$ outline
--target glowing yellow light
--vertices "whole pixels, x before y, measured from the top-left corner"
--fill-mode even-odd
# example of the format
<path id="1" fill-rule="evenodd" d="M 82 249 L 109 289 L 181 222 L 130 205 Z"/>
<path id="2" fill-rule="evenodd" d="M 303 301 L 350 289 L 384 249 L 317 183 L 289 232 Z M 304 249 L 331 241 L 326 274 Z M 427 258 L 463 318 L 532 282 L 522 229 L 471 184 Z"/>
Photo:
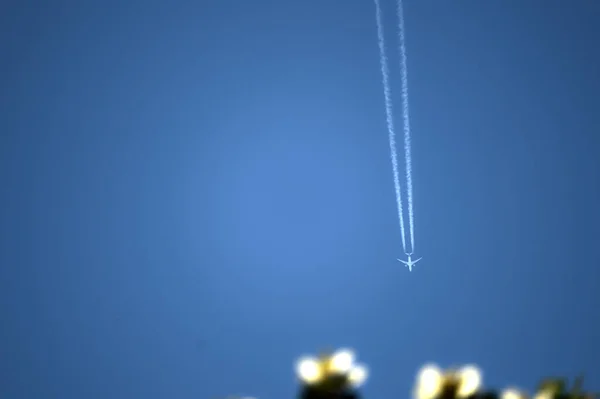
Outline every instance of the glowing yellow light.
<path id="1" fill-rule="evenodd" d="M 457 395 L 464 398 L 473 394 L 479 390 L 481 386 L 482 382 L 481 372 L 477 367 L 470 365 L 464 367 L 459 371 L 460 379 L 460 383 Z"/>
<path id="2" fill-rule="evenodd" d="M 321 367 L 319 363 L 316 359 L 309 357 L 305 357 L 300 359 L 297 363 L 296 370 L 298 378 L 302 381 L 307 384 L 313 384 L 319 381 L 322 377 L 322 372 Z"/>
<path id="3" fill-rule="evenodd" d="M 357 387 L 365 383 L 368 377 L 368 369 L 363 365 L 357 365 L 352 367 L 352 368 L 349 372 L 348 379 L 351 384 L 355 387 Z"/>
<path id="4" fill-rule="evenodd" d="M 355 356 L 351 350 L 343 349 L 336 352 L 331 359 L 329 367 L 331 372 L 345 374 L 350 372 L 352 368 L 354 362 Z"/>
<path id="5" fill-rule="evenodd" d="M 509 388 L 505 390 L 504 390 L 501 395 L 501 399 L 524 399 L 526 396 L 520 391 L 514 388 Z"/>
<path id="6" fill-rule="evenodd" d="M 430 364 L 423 367 L 419 372 L 417 376 L 415 395 L 417 399 L 431 399 L 437 396 L 441 390 L 443 380 L 443 376 L 441 370 L 436 365 Z"/>

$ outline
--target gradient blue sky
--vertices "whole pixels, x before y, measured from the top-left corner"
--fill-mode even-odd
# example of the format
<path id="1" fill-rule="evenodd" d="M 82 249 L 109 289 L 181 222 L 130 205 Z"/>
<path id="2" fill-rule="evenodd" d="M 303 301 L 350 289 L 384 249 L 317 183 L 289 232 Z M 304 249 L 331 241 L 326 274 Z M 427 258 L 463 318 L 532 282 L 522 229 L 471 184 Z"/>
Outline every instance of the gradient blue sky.
<path id="1" fill-rule="evenodd" d="M 416 254 L 425 257 L 411 274 L 394 259 L 402 255 L 389 157 L 373 4 L 370 0 L 241 1 L 11 1 L 0 6 L 0 175 L 3 187 L 0 205 L 0 394 L 6 399 L 209 398 L 243 393 L 266 399 L 291 398 L 295 391 L 293 364 L 298 355 L 329 347 L 353 346 L 373 373 L 365 389 L 367 398 L 407 398 L 417 368 L 431 359 L 445 365 L 473 362 L 481 365 L 490 386 L 520 385 L 531 389 L 541 376 L 587 372 L 589 386 L 598 389 L 599 323 L 600 156 L 598 22 L 600 2 L 583 0 L 405 1 L 413 142 Z M 383 0 L 394 97 L 399 112 L 399 77 L 393 0 Z"/>

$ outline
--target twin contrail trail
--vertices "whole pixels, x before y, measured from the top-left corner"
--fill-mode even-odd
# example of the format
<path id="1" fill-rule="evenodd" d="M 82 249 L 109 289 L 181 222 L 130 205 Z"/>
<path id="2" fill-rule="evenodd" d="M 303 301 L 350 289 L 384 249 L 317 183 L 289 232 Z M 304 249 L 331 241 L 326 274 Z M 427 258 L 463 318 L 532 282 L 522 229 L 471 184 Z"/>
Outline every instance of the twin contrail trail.
<path id="1" fill-rule="evenodd" d="M 402 96 L 402 107 L 404 142 L 404 152 L 406 175 L 406 184 L 409 224 L 410 251 L 407 251 L 402 198 L 399 177 L 395 132 L 393 120 L 393 109 L 391 97 L 391 90 L 389 80 L 389 70 L 386 52 L 380 0 L 374 0 L 376 9 L 376 17 L 382 79 L 384 92 L 386 116 L 395 190 L 398 213 L 404 252 L 413 254 L 414 250 L 414 222 L 411 146 L 408 94 L 408 87 L 404 20 L 402 0 L 397 0 L 398 35 L 399 43 Z"/>
<path id="2" fill-rule="evenodd" d="M 397 0 L 398 35 L 399 43 L 402 97 L 402 106 L 404 141 L 404 146 L 407 190 L 407 198 L 411 247 L 410 253 L 414 253 L 414 222 L 413 199 L 412 169 L 411 148 L 411 137 L 409 111 L 408 86 L 407 65 L 407 60 L 405 40 L 405 29 L 403 7 L 402 0 Z"/>
<path id="3" fill-rule="evenodd" d="M 404 252 L 407 252 L 406 247 L 406 236 L 404 223 L 403 208 L 399 176 L 394 124 L 392 112 L 393 110 L 391 96 L 391 91 L 389 81 L 389 69 L 387 60 L 380 2 L 379 0 L 374 0 L 376 8 L 376 16 L 378 40 L 380 56 L 380 61 L 385 103 L 386 117 L 393 172 L 393 176 L 398 214 L 401 233 L 402 244 Z"/>

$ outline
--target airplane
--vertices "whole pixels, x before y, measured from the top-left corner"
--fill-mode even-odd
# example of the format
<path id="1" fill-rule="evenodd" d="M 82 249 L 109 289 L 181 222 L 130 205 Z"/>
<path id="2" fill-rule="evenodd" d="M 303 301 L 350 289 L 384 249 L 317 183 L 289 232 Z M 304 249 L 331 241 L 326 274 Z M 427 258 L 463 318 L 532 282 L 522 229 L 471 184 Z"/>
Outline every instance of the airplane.
<path id="1" fill-rule="evenodd" d="M 406 265 L 409 269 L 409 271 L 412 271 L 412 266 L 413 266 L 419 261 L 423 258 L 422 257 L 414 261 L 411 260 L 411 255 L 409 254 L 407 254 L 408 258 L 408 261 L 404 261 L 400 259 L 397 259 L 397 260 Z"/>

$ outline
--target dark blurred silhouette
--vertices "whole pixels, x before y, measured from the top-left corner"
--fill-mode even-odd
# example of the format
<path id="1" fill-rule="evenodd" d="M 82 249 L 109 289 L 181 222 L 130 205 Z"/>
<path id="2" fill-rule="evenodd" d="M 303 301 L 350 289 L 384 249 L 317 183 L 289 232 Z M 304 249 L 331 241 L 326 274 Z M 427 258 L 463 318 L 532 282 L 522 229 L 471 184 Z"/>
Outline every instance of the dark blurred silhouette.
<path id="1" fill-rule="evenodd" d="M 368 375 L 366 366 L 354 364 L 355 355 L 351 350 L 342 349 L 330 354 L 323 354 L 319 358 L 311 357 L 301 357 L 296 366 L 296 372 L 300 382 L 298 399 L 362 399 L 358 388 L 365 383 Z M 483 390 L 481 372 L 476 366 L 470 365 L 444 370 L 433 364 L 428 364 L 421 368 L 417 376 L 413 393 L 413 399 L 530 399 L 529 395 L 517 389 L 509 388 L 500 392 L 493 390 Z M 545 378 L 538 386 L 537 392 L 530 398 L 535 399 L 594 399 L 600 395 L 583 391 L 583 376 L 575 379 L 572 389 L 567 390 L 567 380 L 562 378 Z"/>

